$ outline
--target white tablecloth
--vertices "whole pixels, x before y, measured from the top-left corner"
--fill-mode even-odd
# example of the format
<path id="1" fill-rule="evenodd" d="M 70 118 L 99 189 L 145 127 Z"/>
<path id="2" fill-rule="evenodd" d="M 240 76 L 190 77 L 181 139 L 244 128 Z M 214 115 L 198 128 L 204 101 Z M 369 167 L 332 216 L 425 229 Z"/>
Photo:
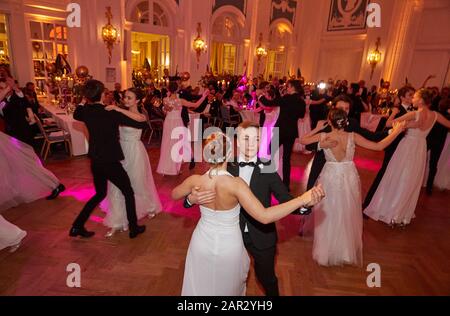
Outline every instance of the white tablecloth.
<path id="1" fill-rule="evenodd" d="M 250 110 L 242 110 L 239 112 L 243 121 L 251 121 L 255 123 L 259 124 L 260 117 L 260 113 L 257 113 Z"/>
<path id="2" fill-rule="evenodd" d="M 365 112 L 361 114 L 361 127 L 365 128 L 373 132 L 375 132 L 380 120 L 383 116 L 383 115 L 368 113 L 370 112 Z"/>
<path id="3" fill-rule="evenodd" d="M 72 149 L 72 155 L 77 156 L 86 155 L 88 152 L 88 132 L 86 127 L 84 123 L 74 119 L 72 114 L 68 115 L 65 110 L 60 109 L 59 107 L 54 105 L 42 102 L 41 104 L 47 113 L 51 115 L 54 119 L 58 126 L 63 129 L 70 133 L 71 137 Z"/>

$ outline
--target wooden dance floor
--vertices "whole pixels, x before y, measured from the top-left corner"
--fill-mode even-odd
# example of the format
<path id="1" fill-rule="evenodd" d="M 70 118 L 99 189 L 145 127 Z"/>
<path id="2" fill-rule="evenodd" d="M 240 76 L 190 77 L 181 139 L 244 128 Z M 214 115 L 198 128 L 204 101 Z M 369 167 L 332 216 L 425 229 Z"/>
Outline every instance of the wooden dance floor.
<path id="1" fill-rule="evenodd" d="M 86 226 L 97 233 L 92 240 L 70 239 L 68 233 L 71 223 L 93 192 L 88 158 L 82 157 L 69 160 L 50 160 L 46 166 L 55 173 L 68 188 L 56 201 L 41 200 L 3 212 L 5 218 L 27 231 L 22 247 L 15 253 L 10 253 L 6 250 L 0 251 L 0 295 L 180 295 L 183 278 L 184 262 L 191 235 L 199 217 L 198 208 L 184 209 L 181 202 L 175 202 L 170 199 L 171 189 L 190 174 L 187 164 L 183 165 L 183 173 L 180 177 L 160 176 L 154 171 L 154 177 L 165 211 L 152 220 L 147 219 L 140 222 L 147 225 L 147 232 L 135 240 L 130 240 L 125 232 L 107 240 L 104 236 L 107 230 L 100 221 L 104 215 L 101 210 L 96 210 Z M 312 259 L 312 240 L 298 236 L 300 217 L 291 215 L 277 223 L 279 235 L 278 252 L 276 267 L 281 295 L 450 295 L 450 230 L 449 193 L 436 191 L 430 198 L 422 191 L 416 211 L 416 217 L 405 230 L 390 228 L 386 225 L 369 220 L 364 220 L 364 267 L 319 267 Z M 361 178 L 363 195 L 365 195 L 381 163 L 382 154 L 358 149 L 356 161 Z M 300 183 L 305 167 L 311 156 L 294 154 L 292 174 L 294 193 L 300 192 Z M 70 288 L 66 286 L 67 273 L 66 268 L 69 263 L 78 263 L 81 268 L 81 288 Z M 366 269 L 370 263 L 378 263 L 381 268 L 381 288 L 369 288 L 365 281 L 370 274 Z M 263 294 L 251 267 L 247 294 L 251 296 Z M 152 148 L 148 150 L 153 170 L 155 170 L 159 159 L 159 148 Z M 194 172 L 205 172 L 205 167 L 198 164 Z"/>

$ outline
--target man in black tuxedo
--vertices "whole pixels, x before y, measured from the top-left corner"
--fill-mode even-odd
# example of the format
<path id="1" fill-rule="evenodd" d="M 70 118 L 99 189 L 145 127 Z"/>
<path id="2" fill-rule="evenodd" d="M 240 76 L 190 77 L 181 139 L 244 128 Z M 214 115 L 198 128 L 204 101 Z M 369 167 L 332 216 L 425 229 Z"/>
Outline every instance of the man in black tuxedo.
<path id="1" fill-rule="evenodd" d="M 406 133 L 402 133 L 385 149 L 385 153 L 381 169 L 379 171 L 372 185 L 369 190 L 363 203 L 363 210 L 369 205 L 374 195 L 375 194 L 382 179 L 389 163 L 396 149 L 400 142 Z M 415 91 L 413 87 L 409 86 L 405 86 L 399 90 L 398 95 L 401 101 L 401 105 L 399 107 L 399 112 L 395 116 L 395 118 L 401 117 L 410 111 L 414 111 L 412 101 Z"/>
<path id="2" fill-rule="evenodd" d="M 307 184 L 307 189 L 312 188 L 315 184 L 326 162 L 326 159 L 324 153 L 321 149 L 334 147 L 336 144 L 325 139 L 323 142 L 312 144 L 306 146 L 307 150 L 314 151 L 316 152 L 313 161 Z M 385 138 L 389 134 L 386 132 L 374 133 L 361 127 L 355 118 L 349 118 L 349 123 L 345 130 L 347 132 L 353 132 L 358 134 L 371 141 L 378 142 Z M 333 107 L 341 109 L 349 113 L 352 105 L 351 100 L 347 95 L 341 94 L 333 100 Z M 325 126 L 319 133 L 329 133 L 332 131 L 330 126 Z"/>
<path id="3" fill-rule="evenodd" d="M 137 122 L 118 112 L 114 111 L 106 111 L 104 106 L 101 102 L 105 88 L 102 82 L 95 80 L 89 80 L 84 87 L 84 95 L 87 100 L 87 105 L 79 105 L 74 113 L 74 118 L 85 123 L 89 132 L 89 150 L 88 154 L 91 159 L 91 168 L 96 194 L 90 199 L 74 222 L 70 231 L 70 236 L 75 237 L 79 236 L 87 238 L 91 237 L 95 234 L 86 230 L 84 226 L 94 209 L 107 195 L 107 182 L 108 180 L 120 189 L 125 199 L 126 211 L 130 229 L 129 234 L 130 238 L 134 238 L 145 231 L 145 226 L 138 226 L 135 205 L 134 192 L 131 185 L 130 180 L 120 161 L 124 159 L 124 155 L 119 140 L 119 125 L 124 125 L 139 128 L 145 128 L 146 122 Z"/>
<path id="4" fill-rule="evenodd" d="M 277 172 L 274 172 L 267 167 L 268 163 L 264 163 L 256 157 L 259 149 L 259 125 L 249 121 L 245 121 L 238 126 L 238 142 L 239 156 L 236 163 L 228 163 L 227 169 L 229 173 L 236 177 L 242 178 L 249 186 L 252 192 L 265 207 L 271 207 L 271 195 L 273 194 L 280 203 L 287 202 L 293 198 L 288 192 Z M 254 259 L 256 276 L 263 287 L 267 296 L 279 296 L 278 281 L 275 271 L 275 261 L 277 237 L 276 227 L 275 223 L 267 224 L 262 224 L 253 218 L 241 207 L 240 218 L 240 227 L 243 235 L 244 245 Z M 205 204 L 212 201 L 207 198 L 213 198 L 212 192 L 194 190 L 191 194 L 186 197 L 185 203 L 185 207 L 189 207 L 193 204 Z M 293 214 L 304 215 L 311 213 L 310 208 L 304 206 Z"/>
<path id="5" fill-rule="evenodd" d="M 291 157 L 293 146 L 298 135 L 298 120 L 305 117 L 306 107 L 305 101 L 301 97 L 301 85 L 299 80 L 289 80 L 287 86 L 287 94 L 281 98 L 280 107 L 280 113 L 275 126 L 279 128 L 279 147 L 283 146 L 283 181 L 289 191 L 290 183 L 291 161 Z"/>

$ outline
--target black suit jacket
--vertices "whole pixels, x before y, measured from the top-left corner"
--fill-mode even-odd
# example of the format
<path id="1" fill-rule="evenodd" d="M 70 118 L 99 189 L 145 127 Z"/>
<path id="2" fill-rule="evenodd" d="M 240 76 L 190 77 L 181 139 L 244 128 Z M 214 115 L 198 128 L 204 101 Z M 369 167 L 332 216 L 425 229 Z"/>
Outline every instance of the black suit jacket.
<path id="1" fill-rule="evenodd" d="M 279 135 L 280 143 L 286 140 L 298 138 L 298 120 L 305 117 L 306 105 L 304 100 L 303 100 L 298 93 L 290 95 L 286 95 L 281 98 L 280 107 L 280 113 L 275 127 L 279 127 Z"/>
<path id="2" fill-rule="evenodd" d="M 147 123 L 145 122 L 137 122 L 116 111 L 106 111 L 103 104 L 90 104 L 88 105 L 79 105 L 74 112 L 74 119 L 85 123 L 89 132 L 89 150 L 88 154 L 91 159 L 98 163 L 105 163 L 118 162 L 124 159 L 124 155 L 119 140 L 119 126 L 124 125 L 137 128 L 145 128 Z"/>
<path id="3" fill-rule="evenodd" d="M 13 93 L 7 101 L 5 98 L 6 104 L 3 110 L 4 117 L 5 123 L 5 129 L 7 134 L 24 142 L 31 145 L 33 144 L 33 134 L 32 129 L 29 124 L 26 118 L 28 117 L 27 109 L 30 105 L 25 97 L 22 98 Z"/>
<path id="4" fill-rule="evenodd" d="M 396 138 L 390 145 L 385 148 L 385 155 L 383 163 L 387 164 L 390 160 L 400 142 L 403 138 L 405 134 L 406 133 L 403 133 L 396 137 Z M 399 113 L 396 114 L 395 118 L 398 118 L 408 113 L 408 111 L 404 109 L 404 107 L 400 105 L 399 109 Z"/>
<path id="5" fill-rule="evenodd" d="M 317 151 L 318 143 L 314 143 L 306 146 L 306 149 L 310 151 L 316 151 L 312 165 L 307 185 L 307 189 L 311 189 L 315 184 L 326 162 L 325 154 L 324 154 L 323 150 Z M 381 132 L 372 132 L 360 126 L 356 119 L 349 118 L 349 125 L 345 129 L 346 132 L 351 132 L 356 133 L 371 141 L 378 142 L 387 137 L 388 133 L 387 131 Z M 331 133 L 331 126 L 327 126 L 319 132 L 321 133 Z"/>
<path id="6" fill-rule="evenodd" d="M 276 123 L 275 126 L 279 128 L 280 133 L 279 137 L 280 139 L 280 143 L 286 140 L 298 138 L 298 120 L 305 117 L 306 107 L 306 103 L 297 92 L 293 94 L 286 94 L 281 98 L 277 98 L 274 100 L 268 100 L 265 98 L 261 98 L 260 101 L 263 105 L 268 106 L 280 106 L 280 114 Z"/>
<path id="7" fill-rule="evenodd" d="M 250 188 L 253 193 L 258 199 L 264 207 L 271 207 L 271 195 L 273 193 L 277 200 L 281 203 L 287 202 L 293 198 L 288 192 L 286 187 L 277 173 L 262 173 L 260 167 L 255 167 L 250 182 Z M 240 227 L 243 233 L 247 223 L 249 237 L 257 249 L 266 249 L 275 246 L 277 241 L 277 233 L 275 223 L 267 224 L 262 224 L 249 215 L 243 208 L 241 208 L 240 217 Z M 228 163 L 227 171 L 235 177 L 239 177 L 239 165 L 236 163 Z"/>

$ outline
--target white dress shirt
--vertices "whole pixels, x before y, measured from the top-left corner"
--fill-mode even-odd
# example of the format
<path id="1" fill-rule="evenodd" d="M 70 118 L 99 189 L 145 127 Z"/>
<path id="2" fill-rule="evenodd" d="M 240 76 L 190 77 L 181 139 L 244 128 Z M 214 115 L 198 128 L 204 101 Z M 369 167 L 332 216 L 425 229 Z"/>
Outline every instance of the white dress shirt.
<path id="1" fill-rule="evenodd" d="M 407 105 L 401 104 L 402 106 L 406 111 L 406 112 L 410 112 L 408 110 L 409 106 Z"/>
<path id="2" fill-rule="evenodd" d="M 249 166 L 245 166 L 243 167 L 239 167 L 239 177 L 242 178 L 250 187 L 250 183 L 251 179 L 254 169 L 254 167 Z M 238 163 L 243 162 L 252 162 L 256 163 L 257 161 L 257 156 L 247 161 L 245 159 L 243 156 L 239 155 L 238 162 Z M 248 228 L 246 223 L 245 227 L 244 232 L 248 232 Z"/>

